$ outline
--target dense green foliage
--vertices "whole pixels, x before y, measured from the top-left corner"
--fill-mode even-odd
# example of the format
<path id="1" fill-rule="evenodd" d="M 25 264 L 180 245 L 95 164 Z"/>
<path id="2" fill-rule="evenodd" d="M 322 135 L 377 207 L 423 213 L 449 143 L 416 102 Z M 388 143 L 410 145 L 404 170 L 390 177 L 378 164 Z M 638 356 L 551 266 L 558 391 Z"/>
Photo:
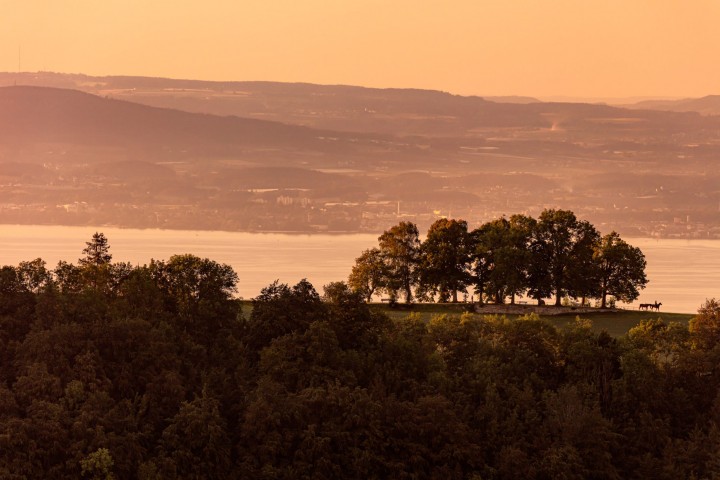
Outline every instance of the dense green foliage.
<path id="1" fill-rule="evenodd" d="M 464 220 L 439 219 L 432 224 L 424 241 L 419 241 L 417 227 L 409 222 L 402 222 L 379 236 L 379 247 L 364 251 L 357 259 L 348 280 L 349 286 L 370 300 L 375 293 L 386 293 L 393 304 L 401 291 L 407 303 L 413 301 L 413 291 L 420 300 L 458 301 L 458 292 L 468 294 L 468 287 L 473 286 L 480 304 L 487 300 L 500 305 L 510 298 L 510 303 L 515 303 L 516 296 L 525 294 L 541 303 L 547 298 L 555 296 L 555 305 L 560 306 L 564 299 L 579 299 L 583 306 L 592 298 L 598 299 L 601 307 L 606 308 L 608 296 L 627 302 L 633 302 L 647 283 L 645 272 L 646 262 L 640 249 L 627 244 L 615 231 L 602 237 L 588 221 L 577 219 L 573 212 L 564 210 L 544 210 L 537 220 L 524 215 L 514 215 L 509 219 L 503 217 L 486 223 L 471 232 Z"/>
<path id="2" fill-rule="evenodd" d="M 0 477 L 9 479 L 122 478 L 157 479 L 308 479 L 367 478 L 447 479 L 716 478 L 720 473 L 720 304 L 709 300 L 688 327 L 655 320 L 643 322 L 621 340 L 593 331 L 585 320 L 560 330 L 534 317 L 517 318 L 440 315 L 425 323 L 412 315 L 393 321 L 369 308 L 364 297 L 340 282 L 328 285 L 321 297 L 306 280 L 292 286 L 274 283 L 264 290 L 244 317 L 232 295 L 238 278 L 230 267 L 188 254 L 138 267 L 102 261 L 75 265 L 64 263 L 49 272 L 41 260 L 0 268 Z"/>

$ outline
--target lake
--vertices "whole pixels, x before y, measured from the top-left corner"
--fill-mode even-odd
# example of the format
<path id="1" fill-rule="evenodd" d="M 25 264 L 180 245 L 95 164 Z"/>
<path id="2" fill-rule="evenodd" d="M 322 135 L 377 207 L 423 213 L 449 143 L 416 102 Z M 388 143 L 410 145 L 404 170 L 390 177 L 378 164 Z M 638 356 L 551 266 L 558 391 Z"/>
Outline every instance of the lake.
<path id="1" fill-rule="evenodd" d="M 356 257 L 365 249 L 377 246 L 377 234 L 312 235 L 203 231 L 184 231 L 125 229 L 106 227 L 27 226 L 0 225 L 0 265 L 16 265 L 21 261 L 42 257 L 52 269 L 60 259 L 76 263 L 85 245 L 96 231 L 103 232 L 109 241 L 113 261 L 126 261 L 135 264 L 146 264 L 152 259 L 166 259 L 175 254 L 189 253 L 231 265 L 239 275 L 239 296 L 251 298 L 276 279 L 291 285 L 306 277 L 322 293 L 322 286 L 332 281 L 346 280 Z M 662 302 L 661 311 L 692 313 L 708 298 L 720 296 L 720 240 L 694 240 L 625 238 L 629 243 L 642 249 L 648 263 L 646 274 L 650 282 L 639 298 L 630 308 L 636 308 L 639 303 Z"/>

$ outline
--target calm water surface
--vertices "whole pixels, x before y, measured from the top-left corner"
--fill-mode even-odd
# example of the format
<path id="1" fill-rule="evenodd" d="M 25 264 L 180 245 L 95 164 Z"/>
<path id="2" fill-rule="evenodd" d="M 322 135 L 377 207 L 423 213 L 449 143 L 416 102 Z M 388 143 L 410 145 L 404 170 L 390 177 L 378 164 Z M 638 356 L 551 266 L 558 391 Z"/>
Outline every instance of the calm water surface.
<path id="1" fill-rule="evenodd" d="M 109 241 L 114 261 L 126 261 L 136 264 L 146 264 L 152 259 L 166 259 L 175 254 L 190 253 L 231 265 L 239 275 L 239 295 L 249 299 L 256 296 L 261 289 L 277 279 L 284 283 L 293 284 L 305 277 L 320 291 L 328 282 L 346 279 L 356 258 L 363 250 L 377 245 L 377 234 L 319 235 L 269 234 L 234 232 L 146 230 L 103 227 L 22 226 L 0 225 L 0 265 L 16 265 L 21 261 L 42 257 L 52 269 L 59 260 L 76 262 L 87 242 L 97 230 L 103 232 Z M 642 249 L 648 262 L 646 273 L 650 281 L 638 300 L 630 307 L 636 307 L 638 303 L 662 302 L 661 311 L 694 313 L 706 298 L 720 297 L 720 241 L 628 238 L 628 242 Z"/>

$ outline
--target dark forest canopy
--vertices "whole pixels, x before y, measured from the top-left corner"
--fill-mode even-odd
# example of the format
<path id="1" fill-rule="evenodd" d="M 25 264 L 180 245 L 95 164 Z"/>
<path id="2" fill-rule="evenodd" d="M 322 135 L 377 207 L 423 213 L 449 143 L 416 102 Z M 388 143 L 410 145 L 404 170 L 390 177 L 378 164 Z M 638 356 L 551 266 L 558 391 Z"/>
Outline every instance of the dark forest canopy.
<path id="1" fill-rule="evenodd" d="M 470 232 L 466 221 L 442 218 L 432 224 L 424 241 L 420 242 L 417 226 L 410 222 L 402 222 L 386 231 L 379 238 L 379 246 L 365 251 L 358 257 L 348 280 L 349 285 L 369 301 L 375 293 L 385 293 L 393 303 L 400 295 L 409 303 L 413 301 L 413 294 L 422 300 L 458 301 L 458 292 L 467 294 L 469 287 L 473 287 L 481 305 L 486 299 L 495 303 L 504 303 L 507 298 L 514 304 L 517 295 L 525 294 L 540 302 L 554 295 L 557 306 L 566 298 L 580 299 L 582 305 L 592 298 L 598 299 L 600 307 L 606 308 L 608 297 L 626 302 L 633 302 L 648 282 L 645 273 L 646 262 L 641 250 L 628 244 L 614 231 L 602 237 L 591 223 L 577 219 L 572 211 L 550 209 L 542 212 L 538 219 L 523 215 L 497 218 Z"/>
<path id="2" fill-rule="evenodd" d="M 715 478 L 720 474 L 720 303 L 709 299 L 688 327 L 656 319 L 644 321 L 619 340 L 591 329 L 589 321 L 579 320 L 559 330 L 531 315 L 514 321 L 498 316 L 440 315 L 426 323 L 411 315 L 395 322 L 369 308 L 364 297 L 340 281 L 326 286 L 322 296 L 305 280 L 294 286 L 277 283 L 268 286 L 244 313 L 234 294 L 238 276 L 229 266 L 187 254 L 137 267 L 111 261 L 108 241 L 98 233 L 88 244 L 80 265 L 62 262 L 51 272 L 40 259 L 0 268 L 0 477 L 4 479 L 128 478 L 151 479 L 330 479 L 345 478 L 526 479 Z"/>

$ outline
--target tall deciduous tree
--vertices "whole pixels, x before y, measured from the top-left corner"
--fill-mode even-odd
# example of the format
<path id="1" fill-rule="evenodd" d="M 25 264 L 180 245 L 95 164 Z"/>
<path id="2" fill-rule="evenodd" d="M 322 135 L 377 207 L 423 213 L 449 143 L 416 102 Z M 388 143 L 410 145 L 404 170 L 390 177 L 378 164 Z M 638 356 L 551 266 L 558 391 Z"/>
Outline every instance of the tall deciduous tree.
<path id="1" fill-rule="evenodd" d="M 30 304 L 29 300 L 33 298 L 23 283 L 16 268 L 11 266 L 2 266 L 0 269 L 0 321 L 2 315 L 17 311 L 17 309 L 25 305 Z M 0 327 L 0 335 L 2 335 L 2 327 Z"/>
<path id="2" fill-rule="evenodd" d="M 593 262 L 587 260 L 593 253 L 593 247 L 597 242 L 599 235 L 595 228 L 587 221 L 579 221 L 572 211 L 548 209 L 542 212 L 538 221 L 533 240 L 533 260 L 542 263 L 547 269 L 547 279 L 550 288 L 555 294 L 556 298 L 555 305 L 560 307 L 562 298 L 571 287 L 571 278 L 582 278 L 582 269 Z M 541 285 L 536 285 L 538 292 L 545 291 Z"/>
<path id="3" fill-rule="evenodd" d="M 420 248 L 419 233 L 416 225 L 411 222 L 402 222 L 386 231 L 379 238 L 379 248 L 385 262 L 388 274 L 388 280 L 384 288 L 395 299 L 398 291 L 402 291 L 407 303 L 411 303 L 413 298 L 412 289 L 417 281 L 418 265 Z"/>
<path id="4" fill-rule="evenodd" d="M 530 262 L 530 254 L 528 247 L 531 232 L 535 221 L 529 217 L 515 215 L 509 220 L 503 217 L 487 223 L 473 232 L 476 286 L 481 295 L 485 294 L 497 303 L 503 303 L 506 296 L 511 296 L 511 303 L 514 303 L 515 296 L 526 289 L 528 266 Z"/>
<path id="5" fill-rule="evenodd" d="M 76 293 L 82 291 L 83 285 L 82 270 L 73 264 L 60 260 L 53 272 L 54 278 L 60 290 L 64 293 Z"/>
<path id="6" fill-rule="evenodd" d="M 253 300 L 253 308 L 245 327 L 245 341 L 251 350 L 257 353 L 263 348 L 270 344 L 273 339 L 295 332 L 304 332 L 314 320 L 326 319 L 327 307 L 323 302 L 311 283 L 304 279 L 291 288 L 286 284 L 281 284 L 277 281 L 261 290 L 261 294 Z"/>
<path id="7" fill-rule="evenodd" d="M 372 311 L 366 303 L 360 292 L 351 290 L 345 282 L 333 282 L 324 286 L 323 299 L 328 306 L 328 316 L 329 322 L 335 333 L 337 340 L 342 348 L 358 348 L 365 347 L 377 341 L 382 331 L 388 326 L 385 316 Z"/>
<path id="8" fill-rule="evenodd" d="M 18 277 L 27 290 L 37 294 L 47 283 L 50 279 L 50 273 L 46 267 L 46 262 L 40 258 L 34 259 L 36 260 L 20 262 L 17 268 Z"/>
<path id="9" fill-rule="evenodd" d="M 513 215 L 509 220 L 508 242 L 506 246 L 501 252 L 499 262 L 504 272 L 506 288 L 506 294 L 511 297 L 511 303 L 515 304 L 515 296 L 523 293 L 528 288 L 528 276 L 529 266 L 531 262 L 531 253 L 529 249 L 532 232 L 536 224 L 536 220 L 531 217 L 523 215 Z"/>
<path id="10" fill-rule="evenodd" d="M 503 243 L 503 222 L 508 222 L 503 218 L 484 224 L 473 232 L 474 258 L 474 263 L 475 285 L 482 305 L 484 295 L 487 296 L 496 303 L 501 303 L 504 296 L 501 292 L 502 288 L 498 287 L 496 271 L 496 254 Z"/>
<path id="11" fill-rule="evenodd" d="M 356 260 L 348 279 L 348 285 L 352 290 L 362 294 L 366 301 L 370 301 L 374 293 L 378 291 L 385 284 L 387 276 L 387 270 L 381 253 L 378 248 L 373 248 L 364 251 Z"/>
<path id="12" fill-rule="evenodd" d="M 114 464 L 110 451 L 106 448 L 101 448 L 84 457 L 80 463 L 82 468 L 81 472 L 84 477 L 88 477 L 94 480 L 114 480 L 115 477 L 112 473 L 112 468 Z"/>
<path id="13" fill-rule="evenodd" d="M 478 303 L 483 306 L 484 300 L 484 295 L 489 282 L 490 274 L 494 261 L 491 248 L 487 241 L 486 230 L 486 224 L 477 229 L 473 230 L 470 234 L 472 247 L 470 268 L 472 275 L 474 287 L 478 295 Z"/>
<path id="14" fill-rule="evenodd" d="M 581 304 L 585 305 L 588 298 L 596 298 L 601 296 L 600 281 L 600 273 L 598 264 L 593 256 L 600 246 L 600 236 L 592 224 L 586 221 L 579 221 L 572 252 L 571 262 L 568 269 L 566 293 L 571 297 L 581 299 Z"/>
<path id="15" fill-rule="evenodd" d="M 710 350 L 720 343 L 720 301 L 714 298 L 707 300 L 698 310 L 698 315 L 691 320 L 689 326 L 689 330 L 693 335 L 694 345 L 698 348 L 706 350 Z"/>
<path id="16" fill-rule="evenodd" d="M 462 220 L 439 219 L 431 225 L 426 238 L 421 247 L 421 258 L 419 274 L 421 287 L 433 293 L 438 293 L 441 301 L 447 301 L 448 297 L 452 294 L 452 301 L 457 302 L 458 291 L 464 291 L 470 280 L 467 268 L 470 261 L 471 243 L 467 228 L 467 223 Z"/>
<path id="17" fill-rule="evenodd" d="M 236 319 L 237 308 L 231 297 L 237 290 L 238 276 L 231 266 L 189 254 L 173 256 L 166 262 L 153 261 L 149 267 L 160 289 L 167 297 L 179 316 L 179 320 L 185 323 L 185 327 L 208 339 L 220 329 L 229 327 Z"/>
<path id="18" fill-rule="evenodd" d="M 620 238 L 619 234 L 613 231 L 602 238 L 594 253 L 593 258 L 597 265 L 598 271 L 601 302 L 601 308 L 606 308 L 606 295 L 612 295 L 623 302 L 630 302 L 638 298 L 640 289 L 644 288 L 648 281 L 645 274 L 646 262 L 644 255 L 639 248 L 630 245 Z"/>

